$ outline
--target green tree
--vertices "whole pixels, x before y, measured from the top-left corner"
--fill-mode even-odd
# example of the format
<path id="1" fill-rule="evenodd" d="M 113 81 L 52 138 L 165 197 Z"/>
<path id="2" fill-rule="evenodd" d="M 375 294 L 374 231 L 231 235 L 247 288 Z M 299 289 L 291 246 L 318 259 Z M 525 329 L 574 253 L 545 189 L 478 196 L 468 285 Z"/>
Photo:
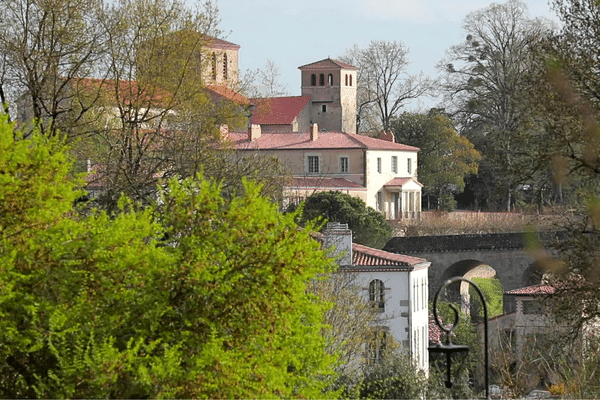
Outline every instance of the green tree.
<path id="1" fill-rule="evenodd" d="M 547 22 L 529 17 L 525 3 L 518 0 L 510 0 L 502 4 L 494 4 L 468 14 L 462 25 L 466 35 L 465 41 L 448 49 L 445 57 L 437 66 L 444 75 L 442 86 L 445 93 L 445 102 L 462 135 L 468 138 L 483 157 L 479 170 L 480 188 L 479 198 L 488 200 L 488 206 L 511 210 L 516 189 L 529 180 L 536 170 L 536 164 L 532 165 L 530 155 L 537 147 L 540 129 L 527 103 L 527 97 L 530 89 L 529 72 L 533 64 L 533 49 L 551 33 Z"/>
<path id="2" fill-rule="evenodd" d="M 320 222 L 336 222 L 348 224 L 348 228 L 353 231 L 353 242 L 367 246 L 377 248 L 382 248 L 391 237 L 392 233 L 392 228 L 381 213 L 366 205 L 362 199 L 336 191 L 325 191 L 316 193 L 306 199 L 302 206 L 302 212 L 301 223 L 305 224 L 309 221 L 320 219 Z"/>
<path id="3" fill-rule="evenodd" d="M 467 138 L 458 135 L 450 118 L 433 109 L 428 115 L 405 113 L 393 120 L 391 127 L 397 142 L 419 147 L 420 151 L 418 161 L 419 180 L 424 186 L 424 191 L 427 196 L 428 208 L 431 209 L 431 196 L 437 199 L 437 209 L 451 209 L 454 202 L 452 194 L 462 192 L 465 187 L 465 176 L 477 173 L 480 155 Z"/>
<path id="4" fill-rule="evenodd" d="M 310 236 L 312 225 L 300 230 L 294 222 L 295 215 L 282 215 L 274 204 L 260 197 L 257 186 L 247 183 L 239 197 L 223 199 L 220 185 L 201 179 L 173 180 L 163 193 L 161 205 L 138 211 L 128 199 L 122 197 L 118 213 L 95 212 L 81 217 L 72 206 L 79 193 L 73 189 L 77 182 L 70 180 L 66 151 L 57 137 L 50 139 L 34 129 L 27 140 L 3 120 L 0 124 L 0 202 L 2 209 L 0 216 L 0 358 L 7 361 L 0 365 L 1 397 L 22 398 L 177 397 L 181 398 L 324 397 L 334 375 L 331 368 L 336 359 L 326 352 L 323 317 L 327 305 L 306 290 L 314 275 L 330 271 L 335 266 Z"/>

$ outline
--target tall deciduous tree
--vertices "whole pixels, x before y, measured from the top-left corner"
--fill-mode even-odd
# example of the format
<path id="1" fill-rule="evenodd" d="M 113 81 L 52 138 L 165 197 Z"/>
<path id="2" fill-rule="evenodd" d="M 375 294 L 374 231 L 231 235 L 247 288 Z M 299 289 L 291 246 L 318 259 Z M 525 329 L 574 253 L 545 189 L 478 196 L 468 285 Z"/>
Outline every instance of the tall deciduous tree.
<path id="1" fill-rule="evenodd" d="M 366 48 L 360 48 L 357 44 L 348 49 L 342 60 L 357 67 L 358 71 L 357 131 L 389 129 L 392 119 L 408 101 L 427 95 L 431 91 L 432 81 L 423 74 L 409 74 L 407 70 L 409 49 L 401 42 L 395 41 L 372 40 Z"/>
<path id="2" fill-rule="evenodd" d="M 459 136 L 454 128 L 454 124 L 449 118 L 438 111 L 432 110 L 428 115 L 404 113 L 392 121 L 392 128 L 397 142 L 415 146 L 420 148 L 418 163 L 419 180 L 424 186 L 428 199 L 432 196 L 436 197 L 438 201 L 437 208 L 447 208 L 453 204 L 451 200 L 454 193 L 463 191 L 465 187 L 465 177 L 478 172 L 478 163 L 481 157 L 479 153 L 466 137 Z M 452 204 L 443 204 L 448 201 Z"/>
<path id="3" fill-rule="evenodd" d="M 535 171 L 531 168 L 529 156 L 539 135 L 539 127 L 531 116 L 526 100 L 529 86 L 528 73 L 533 64 L 532 49 L 549 34 L 549 24 L 543 20 L 530 18 L 525 4 L 518 0 L 511 0 L 503 4 L 495 4 L 467 15 L 462 26 L 466 36 L 465 41 L 448 49 L 445 57 L 438 65 L 445 78 L 442 86 L 445 91 L 447 108 L 452 114 L 462 135 L 467 136 L 483 156 L 481 171 L 485 181 L 488 199 L 495 199 L 498 205 L 503 202 L 507 210 L 511 209 L 515 189 L 526 181 Z"/>
<path id="4" fill-rule="evenodd" d="M 305 223 L 318 219 L 322 222 L 332 222 L 347 223 L 349 229 L 353 231 L 353 241 L 360 244 L 376 248 L 382 248 L 392 235 L 392 229 L 389 223 L 385 219 L 383 214 L 370 207 L 366 206 L 365 202 L 359 198 L 351 196 L 347 194 L 335 191 L 325 191 L 316 193 L 307 198 L 302 205 L 302 222 Z"/>
<path id="5" fill-rule="evenodd" d="M 10 398 L 198 398 L 327 397 L 334 359 L 325 349 L 323 315 L 327 305 L 306 290 L 313 277 L 329 271 L 335 266 L 311 237 L 311 227 L 299 229 L 292 215 L 282 215 L 274 204 L 260 197 L 257 186 L 246 184 L 243 197 L 222 198 L 220 185 L 203 180 L 173 180 L 163 196 L 161 205 L 137 212 L 124 197 L 116 214 L 97 212 L 80 218 L 73 208 L 76 182 L 69 180 L 69 165 L 61 142 L 33 130 L 28 140 L 0 118 L 0 288 L 0 396 Z"/>

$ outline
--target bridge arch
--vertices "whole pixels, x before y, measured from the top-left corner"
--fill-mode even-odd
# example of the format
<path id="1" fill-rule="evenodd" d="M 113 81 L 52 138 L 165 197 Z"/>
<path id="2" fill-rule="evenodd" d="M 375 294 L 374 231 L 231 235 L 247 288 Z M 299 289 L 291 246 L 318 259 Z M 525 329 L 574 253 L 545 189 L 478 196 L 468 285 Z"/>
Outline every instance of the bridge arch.
<path id="1" fill-rule="evenodd" d="M 475 278 L 483 278 L 497 281 L 497 284 L 501 287 L 503 292 L 504 287 L 498 275 L 498 271 L 488 264 L 482 261 L 475 259 L 466 259 L 454 263 L 447 268 L 442 275 L 441 283 L 453 277 L 460 276 L 472 280 Z M 471 302 L 469 289 L 470 285 L 466 282 L 460 282 L 460 285 L 450 285 L 446 291 L 445 295 L 447 300 L 460 303 L 463 312 L 468 314 L 473 308 L 474 303 Z"/>

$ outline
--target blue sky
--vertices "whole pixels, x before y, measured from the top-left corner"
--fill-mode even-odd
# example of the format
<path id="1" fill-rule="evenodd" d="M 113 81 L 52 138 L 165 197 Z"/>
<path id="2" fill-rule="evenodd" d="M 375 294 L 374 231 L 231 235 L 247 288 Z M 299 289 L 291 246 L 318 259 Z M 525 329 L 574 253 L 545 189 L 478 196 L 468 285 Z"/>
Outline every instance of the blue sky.
<path id="1" fill-rule="evenodd" d="M 488 6 L 492 1 L 438 0 L 419 1 L 415 0 L 218 0 L 220 27 L 226 39 L 241 46 L 239 65 L 242 74 L 246 71 L 264 67 L 269 58 L 280 67 L 280 81 L 287 86 L 291 95 L 300 95 L 300 75 L 299 66 L 329 57 L 335 58 L 345 53 L 346 49 L 355 44 L 364 47 L 372 40 L 391 40 L 402 41 L 410 50 L 410 61 L 409 72 L 414 73 L 422 71 L 432 77 L 436 75 L 435 65 L 443 56 L 446 49 L 464 40 L 465 35 L 461 27 L 462 22 L 467 13 Z M 544 17 L 557 20 L 546 0 L 526 0 L 531 17 Z M 414 109 L 420 105 L 415 103 L 409 107 Z M 431 104 L 431 100 L 425 100 L 426 107 Z"/>

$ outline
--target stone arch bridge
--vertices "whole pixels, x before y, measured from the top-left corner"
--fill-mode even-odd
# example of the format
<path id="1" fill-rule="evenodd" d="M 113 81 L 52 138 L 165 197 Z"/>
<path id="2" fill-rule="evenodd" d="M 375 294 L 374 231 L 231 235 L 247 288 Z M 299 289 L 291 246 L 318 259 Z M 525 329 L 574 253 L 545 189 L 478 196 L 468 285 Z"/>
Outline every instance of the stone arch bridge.
<path id="1" fill-rule="evenodd" d="M 492 234 L 477 234 L 430 236 L 398 237 L 390 239 L 383 249 L 390 252 L 424 258 L 431 262 L 429 270 L 429 289 L 431 298 L 446 279 L 455 276 L 464 276 L 477 267 L 483 265 L 488 265 L 495 270 L 497 277 L 503 285 L 504 292 L 540 282 L 543 274 L 541 269 L 526 245 L 526 235 L 522 233 L 494 233 Z M 554 242 L 565 237 L 563 232 L 542 232 L 536 237 L 546 248 Z"/>

